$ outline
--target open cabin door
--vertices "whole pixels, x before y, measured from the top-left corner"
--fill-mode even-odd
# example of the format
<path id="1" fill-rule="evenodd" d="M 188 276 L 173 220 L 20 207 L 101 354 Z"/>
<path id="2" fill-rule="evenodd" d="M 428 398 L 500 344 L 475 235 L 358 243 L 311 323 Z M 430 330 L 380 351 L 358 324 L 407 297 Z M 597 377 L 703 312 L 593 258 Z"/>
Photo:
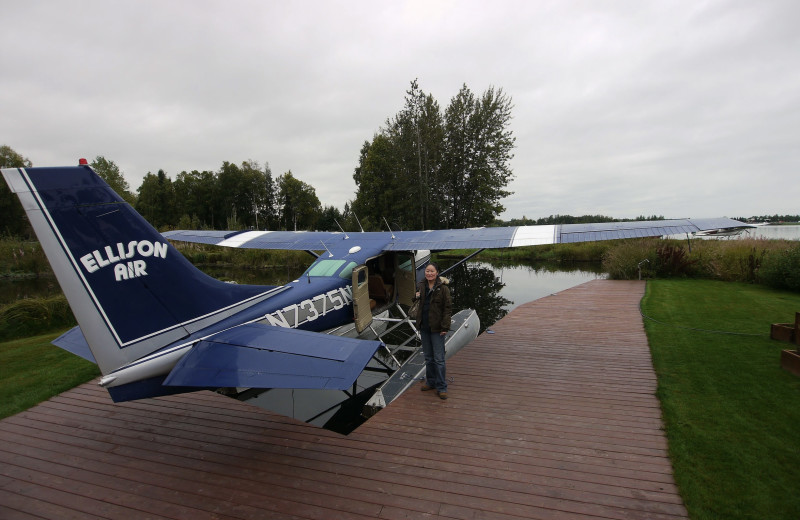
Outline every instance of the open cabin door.
<path id="1" fill-rule="evenodd" d="M 372 323 L 372 315 L 370 303 L 368 284 L 368 269 L 366 265 L 360 265 L 353 270 L 352 275 L 352 286 L 354 310 L 354 318 L 356 329 L 359 334 L 365 330 Z"/>
<path id="2" fill-rule="evenodd" d="M 405 305 L 410 306 L 416 291 L 416 272 L 415 259 L 413 253 L 409 252 L 400 252 L 395 255 L 396 266 L 395 264 L 395 283 L 397 287 L 398 303 Z"/>

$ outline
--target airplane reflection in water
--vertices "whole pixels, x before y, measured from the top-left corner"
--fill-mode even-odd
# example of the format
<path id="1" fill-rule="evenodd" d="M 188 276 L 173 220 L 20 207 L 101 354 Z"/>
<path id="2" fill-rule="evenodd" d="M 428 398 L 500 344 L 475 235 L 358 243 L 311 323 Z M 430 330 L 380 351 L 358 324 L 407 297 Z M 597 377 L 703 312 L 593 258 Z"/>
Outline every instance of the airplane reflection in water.
<path id="1" fill-rule="evenodd" d="M 358 425 L 358 418 L 375 413 L 409 388 L 424 366 L 414 325 L 405 315 L 416 289 L 417 271 L 424 267 L 429 251 L 498 248 L 744 228 L 744 223 L 728 219 L 713 219 L 396 232 L 363 232 L 173 231 L 160 235 L 83 161 L 76 167 L 2 169 L 3 176 L 13 192 L 18 195 L 79 325 L 53 342 L 58 346 L 97 363 L 103 375 L 100 382 L 116 402 L 206 389 L 258 404 L 285 415 L 345 433 Z M 282 285 L 268 286 L 227 284 L 207 276 L 189 263 L 166 239 L 229 247 L 304 250 L 317 258 L 299 278 Z M 467 308 L 454 315 L 446 350 L 450 356 L 478 334 L 479 321 L 475 312 Z"/>

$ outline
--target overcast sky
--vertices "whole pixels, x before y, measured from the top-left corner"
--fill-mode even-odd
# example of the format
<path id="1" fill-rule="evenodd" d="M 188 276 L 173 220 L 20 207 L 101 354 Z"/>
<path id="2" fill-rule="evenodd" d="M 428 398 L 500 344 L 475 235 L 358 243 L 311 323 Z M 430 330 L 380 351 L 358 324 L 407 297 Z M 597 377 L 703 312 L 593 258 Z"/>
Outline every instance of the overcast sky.
<path id="1" fill-rule="evenodd" d="M 134 191 L 146 173 L 164 169 L 172 179 L 183 170 L 218 170 L 223 161 L 268 163 L 274 175 L 289 171 L 314 187 L 322 203 L 340 208 L 356 194 L 352 177 L 361 146 L 403 107 L 405 92 L 413 78 L 445 108 L 464 83 L 477 95 L 491 87 L 502 88 L 514 105 L 511 127 L 517 142 L 511 165 L 515 175 L 503 218 L 601 214 L 622 218 L 656 214 L 668 218 L 800 214 L 800 2 L 794 0 L 473 1 L 290 1 L 64 1 L 0 0 L 2 27 L 0 31 L 0 141 L 40 166 L 76 164 L 79 157 L 104 156 L 118 164 Z"/>

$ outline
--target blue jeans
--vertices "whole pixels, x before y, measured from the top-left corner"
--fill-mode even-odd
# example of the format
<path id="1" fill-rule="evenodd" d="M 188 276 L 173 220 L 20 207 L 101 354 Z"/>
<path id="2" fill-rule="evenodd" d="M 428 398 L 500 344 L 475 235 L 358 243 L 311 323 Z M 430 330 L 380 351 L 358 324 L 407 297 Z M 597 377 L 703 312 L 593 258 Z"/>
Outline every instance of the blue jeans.
<path id="1" fill-rule="evenodd" d="M 437 333 L 433 333 L 429 330 L 420 330 L 424 356 L 426 364 L 426 384 L 440 392 L 447 392 L 445 357 L 445 337 Z"/>

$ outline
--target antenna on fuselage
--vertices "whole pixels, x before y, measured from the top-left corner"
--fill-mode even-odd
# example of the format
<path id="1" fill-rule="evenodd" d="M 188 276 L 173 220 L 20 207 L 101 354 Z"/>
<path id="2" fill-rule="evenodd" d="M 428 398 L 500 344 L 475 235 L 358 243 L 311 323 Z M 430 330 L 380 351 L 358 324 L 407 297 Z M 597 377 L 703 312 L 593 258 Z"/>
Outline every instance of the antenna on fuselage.
<path id="1" fill-rule="evenodd" d="M 385 218 L 386 217 L 382 217 L 390 232 L 392 240 L 393 239 L 395 239 L 395 237 L 392 230 L 387 221 Z"/>
<path id="2" fill-rule="evenodd" d="M 344 234 L 345 235 L 345 239 L 349 239 L 349 237 L 342 227 L 335 218 L 334 221 L 340 229 Z"/>
<path id="3" fill-rule="evenodd" d="M 325 249 L 328 253 L 329 254 L 329 258 L 334 256 L 327 247 L 324 243 L 325 242 L 321 241 L 322 244 Z"/>
<path id="4" fill-rule="evenodd" d="M 362 233 L 364 233 L 363 227 L 362 227 L 358 218 L 356 214 L 353 211 L 353 215 L 357 222 Z"/>

